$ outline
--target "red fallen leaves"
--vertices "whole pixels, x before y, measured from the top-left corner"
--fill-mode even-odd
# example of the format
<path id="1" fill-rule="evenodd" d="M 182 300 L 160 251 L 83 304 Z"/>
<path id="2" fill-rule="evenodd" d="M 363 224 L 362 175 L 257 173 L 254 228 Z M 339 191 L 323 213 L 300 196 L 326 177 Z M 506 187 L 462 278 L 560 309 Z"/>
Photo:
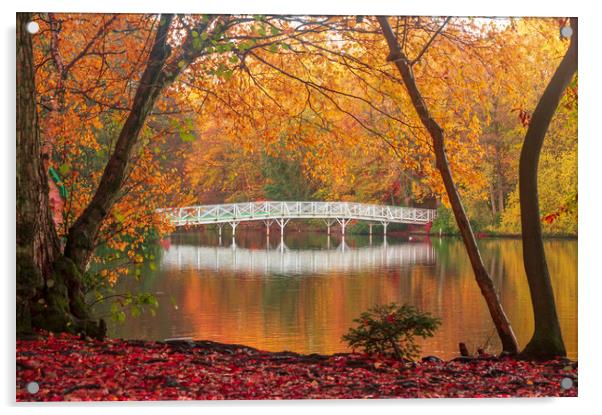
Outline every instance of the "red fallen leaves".
<path id="1" fill-rule="evenodd" d="M 416 398 L 421 397 L 516 397 L 577 396 L 577 364 L 563 359 L 544 362 L 519 361 L 509 358 L 443 362 L 433 357 L 417 363 L 407 363 L 357 354 L 317 355 L 303 355 L 287 352 L 271 353 L 242 346 L 205 342 L 177 342 L 171 343 L 115 340 L 99 341 L 83 341 L 67 334 L 17 342 L 17 401 L 152 400 L 278 399 Z M 41 387 L 36 394 L 30 394 L 25 386 L 34 380 Z M 573 387 L 566 391 L 559 384 L 565 377 L 573 380 Z"/>

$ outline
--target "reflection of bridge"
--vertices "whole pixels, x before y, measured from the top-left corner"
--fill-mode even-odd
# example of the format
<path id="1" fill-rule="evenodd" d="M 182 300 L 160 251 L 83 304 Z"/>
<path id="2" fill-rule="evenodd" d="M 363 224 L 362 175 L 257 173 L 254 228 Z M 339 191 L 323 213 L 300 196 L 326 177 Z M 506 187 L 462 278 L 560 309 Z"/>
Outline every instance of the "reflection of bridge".
<path id="1" fill-rule="evenodd" d="M 319 250 L 290 250 L 282 244 L 276 249 L 253 249 L 212 246 L 180 245 L 174 244 L 165 252 L 162 262 L 162 267 L 189 268 L 200 270 L 229 271 L 240 271 L 252 273 L 271 273 L 290 274 L 325 273 L 335 271 L 363 270 L 369 268 L 385 266 L 389 267 L 419 264 L 434 264 L 436 257 L 434 248 L 428 243 L 410 243 L 395 245 L 368 246 L 359 248 L 353 248 L 345 247 L 344 242 L 337 249 Z"/>
<path id="2" fill-rule="evenodd" d="M 237 226 L 242 222 L 251 221 L 263 221 L 266 226 L 266 232 L 269 236 L 270 227 L 274 222 L 278 224 L 282 235 L 286 224 L 292 219 L 323 219 L 327 225 L 329 235 L 331 226 L 336 222 L 340 224 L 342 234 L 345 234 L 345 229 L 350 220 L 363 220 L 369 222 L 369 231 L 371 235 L 374 222 L 382 224 L 385 235 L 388 223 L 427 224 L 436 217 L 436 211 L 432 209 L 427 209 L 346 202 L 287 202 L 264 201 L 230 204 L 197 206 L 165 209 L 160 209 L 159 212 L 165 214 L 172 224 L 176 226 L 217 224 L 221 235 L 222 224 L 230 224 L 234 235 Z"/>

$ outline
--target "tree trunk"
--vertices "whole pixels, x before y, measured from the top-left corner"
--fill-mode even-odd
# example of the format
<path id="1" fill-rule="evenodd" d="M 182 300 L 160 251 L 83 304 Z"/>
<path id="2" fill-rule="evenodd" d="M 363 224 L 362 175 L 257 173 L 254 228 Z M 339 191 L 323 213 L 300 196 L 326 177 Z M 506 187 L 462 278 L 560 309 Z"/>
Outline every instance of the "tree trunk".
<path id="1" fill-rule="evenodd" d="M 95 239 L 106 216 L 118 197 L 127 169 L 131 153 L 147 117 L 160 93 L 169 81 L 173 79 L 172 74 L 166 76 L 164 69 L 166 61 L 170 54 L 170 48 L 166 41 L 173 15 L 162 15 L 145 71 L 142 76 L 134 98 L 132 108 L 121 130 L 114 150 L 105 168 L 99 185 L 91 201 L 69 230 L 65 252 L 65 256 L 73 261 L 80 272 L 84 272 L 95 247 Z"/>
<path id="2" fill-rule="evenodd" d="M 31 19 L 31 13 L 17 13 L 16 53 L 17 76 L 16 127 L 17 149 L 16 160 L 17 164 L 16 173 L 16 216 L 17 292 L 17 331 L 31 331 L 31 321 L 32 305 L 42 297 L 45 284 L 43 276 L 51 274 L 53 262 L 59 252 L 59 243 L 53 225 L 48 202 L 48 183 L 43 163 L 41 159 L 38 120 L 36 105 L 31 35 L 26 31 L 26 25 Z"/>
<path id="3" fill-rule="evenodd" d="M 136 92 L 130 112 L 121 130 L 113 152 L 104 170 L 98 187 L 91 201 L 69 230 L 65 250 L 65 256 L 72 260 L 81 272 L 85 271 L 95 246 L 95 241 L 102 224 L 118 197 L 125 177 L 133 148 L 145 123 L 147 117 L 163 90 L 174 81 L 181 72 L 195 59 L 203 54 L 206 47 L 212 40 L 212 36 L 208 36 L 200 45 L 194 45 L 194 36 L 189 35 L 184 42 L 181 55 L 170 60 L 171 48 L 168 42 L 169 29 L 174 15 L 161 15 L 154 42 Z M 204 33 L 217 18 L 211 15 L 208 19 L 195 28 L 197 33 Z M 215 34 L 226 29 L 227 25 L 218 25 Z"/>
<path id="4" fill-rule="evenodd" d="M 463 206 L 450 169 L 445 150 L 444 131 L 432 117 L 418 89 L 407 57 L 400 48 L 397 39 L 388 22 L 388 18 L 380 15 L 378 19 L 389 48 L 390 54 L 387 61 L 394 62 L 399 71 L 417 113 L 422 123 L 429 133 L 433 141 L 437 169 L 439 170 L 457 223 L 467 251 L 477 283 L 485 300 L 494 323 L 504 351 L 510 354 L 516 354 L 518 350 L 518 345 L 510 324 L 501 304 L 493 282 L 484 266 L 474 235 Z"/>
<path id="5" fill-rule="evenodd" d="M 493 182 L 491 182 L 489 186 L 489 194 L 490 198 L 491 210 L 492 218 L 495 220 L 497 214 L 496 205 L 495 191 Z"/>
<path id="6" fill-rule="evenodd" d="M 504 206 L 505 198 L 503 187 L 503 183 L 500 182 L 498 185 L 498 209 L 500 214 L 503 214 L 504 210 Z"/>
<path id="7" fill-rule="evenodd" d="M 17 201 L 16 207 L 17 217 L 17 289 L 16 302 L 17 335 L 29 333 L 35 328 L 57 331 L 87 332 L 93 335 L 104 335 L 104 323 L 97 324 L 89 319 L 87 313 L 74 313 L 70 299 L 70 288 L 73 280 L 81 278 L 66 259 L 61 257 L 59 243 L 48 202 L 49 189 L 45 166 L 40 153 L 40 136 L 36 104 L 36 96 L 31 36 L 26 29 L 26 25 L 31 19 L 31 13 L 17 13 L 17 57 L 16 61 L 17 65 Z M 76 305 L 83 305 L 83 296 L 74 298 Z"/>
<path id="8" fill-rule="evenodd" d="M 18 155 L 23 165 L 18 172 L 18 188 L 22 191 L 25 204 L 18 199 L 17 212 L 23 211 L 22 218 L 18 220 L 18 235 L 32 235 L 47 223 L 51 230 L 38 232 L 54 239 L 52 243 L 42 240 L 36 245 L 31 241 L 27 246 L 29 239 L 35 240 L 34 236 L 22 237 L 23 241 L 18 242 L 18 255 L 32 261 L 17 261 L 23 264 L 23 275 L 31 275 L 32 284 L 25 280 L 19 285 L 23 292 L 20 296 L 27 300 L 31 298 L 38 309 L 37 322 L 32 319 L 33 312 L 27 307 L 18 310 L 19 321 L 31 321 L 33 326 L 55 331 L 83 332 L 96 337 L 103 337 L 107 327 L 102 320 L 97 324 L 89 319 L 89 310 L 84 301 L 83 276 L 94 249 L 96 237 L 105 218 L 118 197 L 126 174 L 130 157 L 146 118 L 160 94 L 193 60 L 202 55 L 212 39 L 210 35 L 198 46 L 190 33 L 184 42 L 181 54 L 168 62 L 171 52 L 168 37 L 173 15 L 161 15 L 153 44 L 133 101 L 132 108 L 119 135 L 115 148 L 104 171 L 99 185 L 91 201 L 69 230 L 64 253 L 60 256 L 56 235 L 48 208 L 48 187 L 43 169 L 37 182 L 32 182 L 32 172 L 40 159 L 37 119 L 35 113 L 35 94 L 32 52 L 30 35 L 25 31 L 25 26 L 31 17 L 28 13 L 19 17 L 17 34 L 18 66 Z M 32 206 L 37 206 L 34 197 L 42 197 L 44 208 L 37 211 L 40 215 L 48 218 L 48 223 L 32 220 Z M 53 265 L 41 267 L 33 267 L 34 253 L 37 249 L 42 255 L 46 249 L 52 252 L 44 262 Z M 195 28 L 197 33 L 204 33 L 216 19 L 214 15 Z M 43 284 L 44 296 L 38 302 L 35 295 Z M 227 25 L 217 25 L 216 35 L 227 29 Z M 31 302 L 17 300 L 20 305 Z M 43 276 L 48 276 L 45 286 Z M 27 160 L 31 165 L 25 166 Z"/>
<path id="9" fill-rule="evenodd" d="M 573 32 L 569 48 L 546 88 L 533 113 L 521 152 L 519 168 L 519 184 L 524 265 L 529 285 L 534 314 L 535 327 L 533 336 L 521 354 L 523 357 L 544 359 L 556 356 L 565 356 L 566 352 L 557 315 L 552 287 L 546 260 L 543 242 L 538 199 L 538 189 L 537 178 L 539 158 L 545 136 L 555 111 L 566 88 L 577 70 L 577 35 L 578 29 L 577 18 L 571 18 L 571 25 Z"/>

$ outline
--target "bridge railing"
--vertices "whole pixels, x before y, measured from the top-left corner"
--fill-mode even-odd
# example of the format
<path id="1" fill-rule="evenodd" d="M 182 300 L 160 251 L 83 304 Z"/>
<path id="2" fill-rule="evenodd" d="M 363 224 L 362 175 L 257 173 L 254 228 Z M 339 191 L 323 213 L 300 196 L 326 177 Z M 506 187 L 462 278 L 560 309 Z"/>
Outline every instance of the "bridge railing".
<path id="1" fill-rule="evenodd" d="M 266 201 L 258 202 L 194 206 L 160 210 L 161 213 L 165 214 L 174 225 L 178 226 L 200 224 L 225 223 L 258 220 L 302 218 L 347 219 L 355 219 L 381 222 L 423 224 L 430 222 L 436 218 L 436 211 L 432 209 L 379 205 L 349 202 Z"/>

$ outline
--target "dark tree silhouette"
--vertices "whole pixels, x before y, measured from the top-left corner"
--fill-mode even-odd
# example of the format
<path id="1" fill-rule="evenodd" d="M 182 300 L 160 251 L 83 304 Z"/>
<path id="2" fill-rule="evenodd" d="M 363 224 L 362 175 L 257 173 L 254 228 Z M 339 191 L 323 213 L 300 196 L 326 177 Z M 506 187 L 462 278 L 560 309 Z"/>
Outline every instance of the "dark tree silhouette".
<path id="1" fill-rule="evenodd" d="M 521 152 L 519 170 L 519 184 L 524 265 L 529 285 L 534 314 L 535 327 L 533 336 L 521 354 L 525 357 L 542 359 L 558 356 L 565 356 L 566 352 L 557 315 L 552 287 L 544 250 L 539 206 L 537 177 L 539 158 L 547 131 L 564 91 L 577 70 L 578 62 L 577 40 L 578 36 L 578 18 L 571 18 L 571 26 L 573 30 L 569 48 L 548 84 L 533 113 L 525 138 Z"/>

